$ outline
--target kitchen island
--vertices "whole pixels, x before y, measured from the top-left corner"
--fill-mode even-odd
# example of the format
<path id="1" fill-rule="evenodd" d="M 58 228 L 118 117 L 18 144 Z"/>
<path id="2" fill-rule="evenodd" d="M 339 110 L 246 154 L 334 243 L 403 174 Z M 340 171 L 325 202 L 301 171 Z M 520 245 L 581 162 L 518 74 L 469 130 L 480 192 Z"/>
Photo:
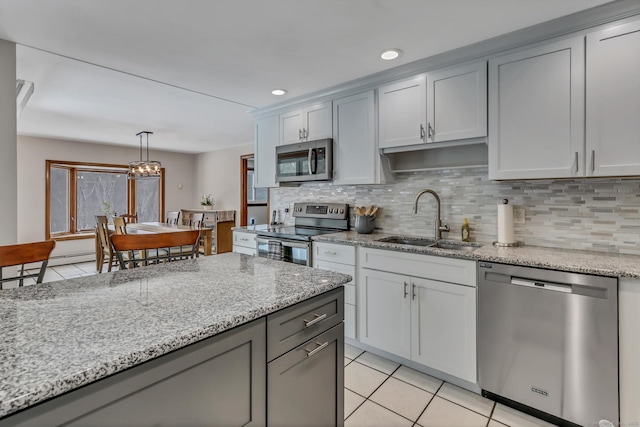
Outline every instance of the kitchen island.
<path id="1" fill-rule="evenodd" d="M 342 311 L 331 312 L 332 307 L 341 307 L 342 285 L 350 280 L 350 276 L 231 253 L 216 256 L 0 291 L 0 426 L 37 424 L 57 425 L 69 422 L 73 425 L 161 425 L 198 424 L 198 402 L 216 408 L 216 398 L 249 392 L 247 408 L 240 401 L 213 414 L 225 415 L 217 420 L 209 418 L 200 425 L 238 422 L 265 425 L 267 366 L 281 360 L 280 355 L 315 351 L 315 344 L 277 338 L 278 324 L 289 324 L 288 318 L 309 320 L 303 338 L 312 338 L 328 329 L 342 328 Z M 334 387 L 342 389 L 342 336 L 334 331 L 335 338 L 330 348 L 340 363 Z M 137 399 L 140 390 L 150 390 L 152 395 Z M 110 412 L 110 401 L 125 402 Z M 315 312 L 321 317 L 326 314 L 320 321 L 313 322 Z M 237 382 L 228 373 L 239 372 Z M 122 416 L 124 420 L 109 420 L 110 416 Z M 132 407 L 125 404 L 133 396 Z M 221 367 L 216 362 L 232 363 Z M 201 416 L 212 417 L 210 410 Z"/>

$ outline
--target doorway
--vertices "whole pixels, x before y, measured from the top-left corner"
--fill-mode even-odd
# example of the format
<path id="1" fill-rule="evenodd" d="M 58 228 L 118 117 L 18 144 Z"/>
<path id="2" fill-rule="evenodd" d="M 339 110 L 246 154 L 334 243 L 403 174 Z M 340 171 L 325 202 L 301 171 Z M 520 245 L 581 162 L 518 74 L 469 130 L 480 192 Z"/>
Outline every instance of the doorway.
<path id="1" fill-rule="evenodd" d="M 241 166 L 240 170 L 241 192 L 240 198 L 241 202 L 240 211 L 240 226 L 264 224 L 268 224 L 269 198 L 269 193 L 268 188 L 255 188 L 254 185 L 255 180 L 254 175 L 254 154 L 241 155 Z"/>

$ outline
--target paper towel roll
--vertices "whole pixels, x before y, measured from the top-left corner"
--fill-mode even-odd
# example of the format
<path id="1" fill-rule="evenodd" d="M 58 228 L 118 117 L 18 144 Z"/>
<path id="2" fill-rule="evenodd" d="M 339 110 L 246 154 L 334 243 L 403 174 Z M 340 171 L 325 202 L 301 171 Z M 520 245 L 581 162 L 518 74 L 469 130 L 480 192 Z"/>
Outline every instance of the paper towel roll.
<path id="1" fill-rule="evenodd" d="M 498 214 L 497 220 L 498 228 L 498 243 L 505 244 L 511 244 L 515 243 L 513 216 L 513 206 L 509 204 L 497 204 Z"/>

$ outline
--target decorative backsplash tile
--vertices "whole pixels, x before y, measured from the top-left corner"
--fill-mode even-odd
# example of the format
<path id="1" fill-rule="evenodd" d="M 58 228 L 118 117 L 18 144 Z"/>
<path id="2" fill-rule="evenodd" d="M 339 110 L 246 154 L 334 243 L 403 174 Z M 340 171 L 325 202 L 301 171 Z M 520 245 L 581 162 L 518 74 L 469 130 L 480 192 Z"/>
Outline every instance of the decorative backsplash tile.
<path id="1" fill-rule="evenodd" d="M 528 245 L 619 253 L 640 254 L 640 178 L 625 179 L 619 178 L 567 180 L 548 180 L 497 182 L 488 180 L 486 166 L 468 169 L 452 169 L 398 174 L 394 183 L 382 185 L 337 186 L 330 183 L 308 183 L 295 187 L 271 188 L 271 209 L 279 210 L 280 218 L 285 217 L 284 208 L 291 208 L 294 202 L 330 202 L 347 203 L 351 206 L 374 204 L 381 207 L 376 220 L 376 228 L 385 232 L 403 234 L 434 235 L 436 205 L 434 197 L 426 193 L 418 202 L 418 214 L 413 214 L 413 200 L 420 190 L 430 188 L 438 193 L 442 203 L 441 212 L 443 222 L 450 225 L 452 232 L 442 234 L 446 238 L 459 239 L 464 217 L 469 218 L 472 240 L 488 243 L 497 239 L 497 205 L 505 197 L 515 206 L 526 208 L 526 223 L 515 225 L 516 239 Z M 293 218 L 287 213 L 284 223 L 293 224 Z M 355 220 L 351 209 L 351 226 Z"/>

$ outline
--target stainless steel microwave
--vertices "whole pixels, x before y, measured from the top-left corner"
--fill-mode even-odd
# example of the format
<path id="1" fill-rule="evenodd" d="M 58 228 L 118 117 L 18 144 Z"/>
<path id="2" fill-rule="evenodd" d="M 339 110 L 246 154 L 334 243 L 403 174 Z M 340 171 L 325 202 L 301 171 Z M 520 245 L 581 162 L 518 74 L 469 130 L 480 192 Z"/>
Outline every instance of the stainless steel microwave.
<path id="1" fill-rule="evenodd" d="M 332 162 L 333 156 L 333 139 L 323 139 L 321 140 L 309 141 L 300 143 L 284 145 L 276 147 L 276 182 L 282 182 L 328 181 L 333 178 Z"/>

